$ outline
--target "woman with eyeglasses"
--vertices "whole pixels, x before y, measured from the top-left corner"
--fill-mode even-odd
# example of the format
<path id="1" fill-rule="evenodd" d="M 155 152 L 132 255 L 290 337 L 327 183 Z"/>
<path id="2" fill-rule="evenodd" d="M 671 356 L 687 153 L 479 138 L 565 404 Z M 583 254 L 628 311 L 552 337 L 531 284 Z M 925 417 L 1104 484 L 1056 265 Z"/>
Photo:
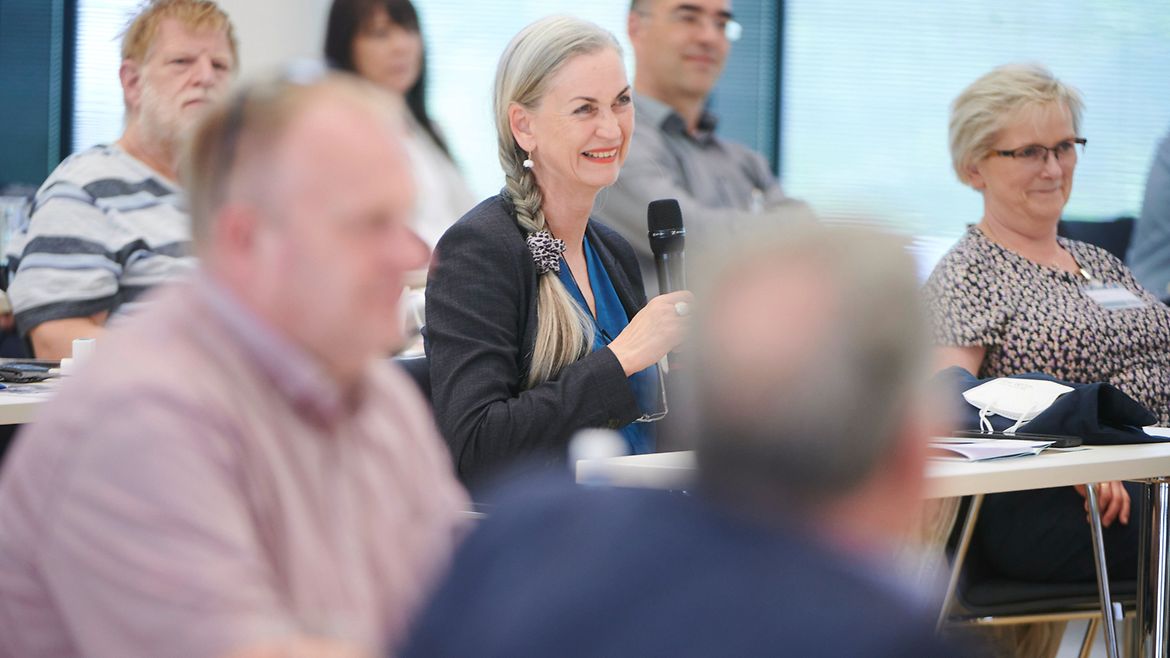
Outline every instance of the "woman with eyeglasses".
<path id="1" fill-rule="evenodd" d="M 416 186 L 416 217 L 413 227 L 431 247 L 453 222 L 474 205 L 475 200 L 451 157 L 447 144 L 426 110 L 426 70 L 423 43 L 418 15 L 410 0 L 334 0 L 328 19 L 324 53 L 330 66 L 357 74 L 401 99 L 409 110 L 407 147 L 412 159 L 412 171 Z"/>
<path id="2" fill-rule="evenodd" d="M 631 453 L 654 451 L 654 421 L 665 412 L 665 397 L 656 364 L 683 339 L 691 295 L 681 291 L 646 300 L 637 259 L 631 246 L 615 232 L 590 218 L 597 193 L 616 180 L 630 144 L 635 112 L 619 46 L 612 35 L 592 23 L 569 17 L 549 17 L 524 28 L 501 55 L 493 90 L 500 163 L 505 175 L 505 189 L 475 207 L 446 232 L 436 249 L 426 293 L 426 350 L 431 370 L 433 406 L 462 478 L 474 484 L 489 472 L 514 463 L 564 464 L 567 441 L 581 428 L 617 428 Z"/>
<path id="3" fill-rule="evenodd" d="M 1170 424 L 1170 310 L 1137 283 L 1130 271 L 1114 256 L 1095 246 L 1058 237 L 1057 226 L 1072 190 L 1074 173 L 1086 142 L 1081 133 L 1083 104 L 1080 94 L 1039 65 L 1009 65 L 995 69 L 972 83 L 952 104 L 949 145 L 957 178 L 983 195 L 983 216 L 940 261 L 927 282 L 926 292 L 934 326 L 940 367 L 960 366 L 982 379 L 1037 371 L 1075 383 L 1109 382 L 1157 414 L 1161 425 Z M 1017 579 L 1054 582 L 1089 581 L 1095 578 L 1083 489 L 1063 488 L 987 496 L 975 534 L 981 555 L 1001 573 Z M 1136 572 L 1138 488 L 1111 481 L 1100 486 L 1099 506 L 1103 517 L 1110 577 L 1132 578 Z"/>

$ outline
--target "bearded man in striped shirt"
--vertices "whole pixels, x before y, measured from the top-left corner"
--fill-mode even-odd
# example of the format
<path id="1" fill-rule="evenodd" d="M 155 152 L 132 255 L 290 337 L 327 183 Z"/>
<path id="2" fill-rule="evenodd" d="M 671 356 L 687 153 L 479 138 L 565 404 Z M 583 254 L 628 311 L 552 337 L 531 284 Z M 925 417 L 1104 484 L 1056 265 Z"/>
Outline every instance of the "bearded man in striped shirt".
<path id="1" fill-rule="evenodd" d="M 184 137 L 206 108 L 225 93 L 238 68 L 236 33 L 226 15 L 212 0 L 153 0 L 131 21 L 123 36 L 120 76 L 126 110 L 125 130 L 119 140 L 74 154 L 61 163 L 36 193 L 28 225 L 16 239 L 8 262 L 13 278 L 8 290 L 19 331 L 30 339 L 37 358 L 55 359 L 70 355 L 72 339 L 98 336 L 109 321 L 131 309 L 135 301 L 146 289 L 192 270 L 190 219 L 178 180 L 177 166 Z"/>

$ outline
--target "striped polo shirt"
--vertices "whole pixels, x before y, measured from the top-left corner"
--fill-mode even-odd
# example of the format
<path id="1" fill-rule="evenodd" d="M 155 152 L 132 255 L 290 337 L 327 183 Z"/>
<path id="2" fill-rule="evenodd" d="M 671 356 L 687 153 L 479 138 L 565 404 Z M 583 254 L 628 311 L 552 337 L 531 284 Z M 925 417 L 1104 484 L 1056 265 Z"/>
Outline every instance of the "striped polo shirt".
<path id="1" fill-rule="evenodd" d="M 195 263 L 191 250 L 191 232 L 185 197 L 176 185 L 116 145 L 99 145 L 70 156 L 51 174 L 36 194 L 27 224 L 13 242 L 9 258 L 9 271 L 14 274 L 8 291 L 22 335 L 45 321 L 88 316 L 107 310 L 112 318 L 130 311 L 140 294 L 153 286 L 191 271 Z"/>

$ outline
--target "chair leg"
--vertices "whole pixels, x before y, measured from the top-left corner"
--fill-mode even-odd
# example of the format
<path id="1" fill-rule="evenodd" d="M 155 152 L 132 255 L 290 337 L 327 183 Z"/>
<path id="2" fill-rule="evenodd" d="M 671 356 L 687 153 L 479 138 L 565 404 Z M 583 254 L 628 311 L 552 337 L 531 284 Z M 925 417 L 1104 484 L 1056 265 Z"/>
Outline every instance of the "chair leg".
<path id="1" fill-rule="evenodd" d="M 966 555 L 972 538 L 976 520 L 984 498 L 983 493 L 972 496 L 966 515 L 962 519 L 962 527 L 958 544 L 954 552 L 948 584 L 936 624 L 936 631 L 940 631 L 948 617 L 953 604 Z"/>
<path id="2" fill-rule="evenodd" d="M 1094 617 L 1087 620 L 1087 626 L 1079 654 L 1079 658 L 1090 658 L 1099 622 L 1098 618 Z"/>
<path id="3" fill-rule="evenodd" d="M 1123 619 L 1118 622 L 1121 628 L 1121 656 L 1128 658 L 1136 658 L 1136 634 L 1133 627 L 1137 625 L 1133 623 L 1133 618 L 1123 616 Z"/>
<path id="4" fill-rule="evenodd" d="M 1105 640 L 1108 658 L 1120 658 L 1115 619 L 1109 584 L 1102 529 L 1100 511 L 1098 507 L 1097 488 L 1096 483 L 1088 483 L 1086 488 L 1090 514 L 1090 522 L 1092 534 L 1092 544 L 1097 575 L 1098 586 L 1101 602 L 1102 623 L 1105 633 Z"/>

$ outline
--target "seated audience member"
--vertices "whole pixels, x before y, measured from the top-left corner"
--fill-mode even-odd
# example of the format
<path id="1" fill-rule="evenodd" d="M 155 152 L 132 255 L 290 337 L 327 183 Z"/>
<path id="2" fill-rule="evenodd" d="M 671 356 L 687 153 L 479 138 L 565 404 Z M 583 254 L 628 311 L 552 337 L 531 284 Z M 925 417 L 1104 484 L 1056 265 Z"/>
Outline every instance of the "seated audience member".
<path id="1" fill-rule="evenodd" d="M 475 200 L 451 157 L 447 145 L 427 112 L 426 99 L 426 70 L 423 43 L 418 15 L 410 0 L 334 0 L 329 16 L 324 50 L 327 61 L 334 67 L 358 74 L 403 100 L 409 109 L 406 144 L 412 158 L 412 170 L 417 187 L 415 229 L 432 248 L 446 229 L 475 205 Z"/>
<path id="2" fill-rule="evenodd" d="M 632 452 L 651 452 L 656 442 L 652 425 L 636 421 L 657 419 L 665 405 L 656 364 L 682 341 L 690 292 L 681 291 L 646 301 L 634 252 L 623 238 L 590 217 L 597 191 L 615 181 L 630 144 L 634 114 L 619 47 L 613 36 L 592 23 L 567 17 L 550 17 L 525 27 L 502 54 L 496 77 L 494 105 L 505 188 L 460 219 L 438 242 L 426 291 L 426 350 L 431 370 L 433 406 L 462 478 L 473 480 L 495 467 L 520 458 L 563 463 L 567 441 L 576 430 L 589 427 L 620 428 Z"/>
<path id="3" fill-rule="evenodd" d="M 615 228 L 636 250 L 648 290 L 657 290 L 656 273 L 647 235 L 647 207 L 650 200 L 676 198 L 681 206 L 690 245 L 698 245 L 715 235 L 734 234 L 774 223 L 812 217 L 805 205 L 786 197 L 763 155 L 716 135 L 717 118 L 705 109 L 722 72 L 733 42 L 739 35 L 740 25 L 732 19 L 730 0 L 632 0 L 628 20 L 628 31 L 636 62 L 634 102 L 638 127 L 618 182 L 599 196 L 596 210 L 598 218 Z"/>
<path id="4" fill-rule="evenodd" d="M 481 656 L 955 656 L 934 637 L 926 601 L 886 575 L 901 532 L 911 526 L 921 497 L 927 438 L 933 426 L 925 398 L 926 339 L 913 263 L 897 239 L 862 229 L 811 226 L 789 227 L 775 236 L 758 236 L 710 273 L 697 320 L 699 339 L 694 347 L 699 485 L 690 495 L 644 490 L 512 485 L 457 552 L 453 569 L 422 616 L 403 654 L 408 657 Z"/>
<path id="5" fill-rule="evenodd" d="M 1141 284 L 1165 302 L 1170 302 L 1170 133 L 1159 144 L 1149 171 L 1141 213 L 1136 225 L 1127 259 L 1136 277 Z"/>
<path id="6" fill-rule="evenodd" d="M 191 271 L 194 262 L 190 252 L 190 221 L 177 179 L 180 143 L 207 107 L 225 93 L 238 67 L 236 37 L 228 17 L 211 0 L 152 0 L 130 23 L 123 36 L 120 75 L 126 111 L 125 131 L 116 143 L 91 147 L 64 160 L 42 185 L 35 198 L 27 232 L 17 238 L 18 261 L 9 265 L 15 271 L 9 290 L 19 330 L 30 338 L 37 357 L 55 359 L 70 355 L 72 339 L 98 336 L 108 321 L 126 312 L 146 289 Z"/>
<path id="7" fill-rule="evenodd" d="M 1009 65 L 995 69 L 969 85 L 953 103 L 950 121 L 950 150 L 957 178 L 983 195 L 984 215 L 937 264 L 926 285 L 940 367 L 960 366 L 983 379 L 1036 371 L 1076 383 L 1109 382 L 1151 409 L 1165 426 L 1170 420 L 1170 310 L 1143 288 L 1119 260 L 1096 246 L 1057 237 L 1057 223 L 1072 191 L 1073 175 L 1085 141 L 1081 132 L 1083 104 L 1080 94 L 1039 65 Z M 1094 580 L 1095 572 L 1082 488 L 1067 487 L 987 496 L 974 537 L 987 561 L 1002 573 L 1016 579 L 1057 582 Z M 1135 577 L 1138 539 L 1135 485 L 1109 482 L 1099 488 L 1110 577 Z M 1104 304 L 1095 292 L 1106 288 L 1129 300 L 1123 305 Z"/>
<path id="8" fill-rule="evenodd" d="M 298 82 L 271 82 L 243 91 L 226 107 L 216 108 L 195 132 L 184 170 L 201 270 L 192 280 L 174 285 L 106 338 L 81 373 L 63 383 L 59 394 L 16 445 L 0 480 L 0 655 L 25 658 L 77 656 L 354 656 L 394 649 L 456 539 L 459 514 L 468 502 L 415 386 L 381 357 L 402 338 L 395 321 L 402 277 L 427 259 L 427 247 L 409 228 L 413 188 L 395 117 L 380 92 L 341 76 L 312 82 L 301 76 Z"/>

